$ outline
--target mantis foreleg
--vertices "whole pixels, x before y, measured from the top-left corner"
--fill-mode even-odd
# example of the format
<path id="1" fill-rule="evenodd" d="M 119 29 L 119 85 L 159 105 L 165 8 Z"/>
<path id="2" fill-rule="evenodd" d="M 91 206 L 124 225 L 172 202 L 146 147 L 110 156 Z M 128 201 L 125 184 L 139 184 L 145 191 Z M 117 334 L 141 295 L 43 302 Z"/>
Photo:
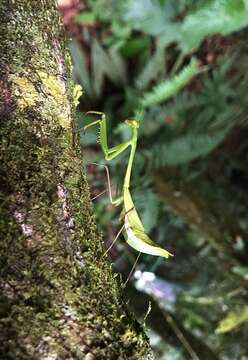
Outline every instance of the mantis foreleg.
<path id="1" fill-rule="evenodd" d="M 85 130 L 91 126 L 99 124 L 100 128 L 99 139 L 98 139 L 103 152 L 106 160 L 111 160 L 117 156 L 124 151 L 127 147 L 131 145 L 130 141 L 125 142 L 111 148 L 108 147 L 107 139 L 106 118 L 105 114 L 100 112 L 92 111 L 90 111 L 85 114 L 95 114 L 100 115 L 101 118 L 85 126 L 84 129 Z"/>

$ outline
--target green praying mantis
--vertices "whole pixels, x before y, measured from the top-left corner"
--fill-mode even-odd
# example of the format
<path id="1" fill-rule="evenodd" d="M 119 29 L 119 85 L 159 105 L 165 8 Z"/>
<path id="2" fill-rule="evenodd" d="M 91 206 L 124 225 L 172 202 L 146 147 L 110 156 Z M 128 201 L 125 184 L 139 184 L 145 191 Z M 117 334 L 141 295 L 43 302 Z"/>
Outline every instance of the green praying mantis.
<path id="1" fill-rule="evenodd" d="M 118 205 L 123 204 L 123 208 L 122 212 L 124 220 L 124 224 L 120 232 L 125 228 L 127 243 L 138 252 L 166 258 L 173 255 L 166 250 L 160 247 L 153 241 L 149 238 L 139 217 L 134 204 L 132 198 L 129 188 L 130 188 L 130 181 L 132 169 L 137 143 L 139 123 L 137 120 L 131 119 L 125 120 L 126 125 L 131 128 L 131 138 L 127 141 L 116 146 L 109 148 L 107 140 L 107 130 L 106 117 L 104 113 L 96 111 L 90 111 L 85 114 L 95 114 L 100 116 L 100 119 L 94 121 L 84 127 L 84 130 L 94 125 L 99 125 L 100 127 L 99 142 L 106 160 L 109 161 L 113 159 L 128 148 L 130 146 L 131 149 L 122 189 L 121 196 L 114 200 L 111 193 L 111 188 L 109 184 L 109 194 L 111 203 L 117 206 Z"/>

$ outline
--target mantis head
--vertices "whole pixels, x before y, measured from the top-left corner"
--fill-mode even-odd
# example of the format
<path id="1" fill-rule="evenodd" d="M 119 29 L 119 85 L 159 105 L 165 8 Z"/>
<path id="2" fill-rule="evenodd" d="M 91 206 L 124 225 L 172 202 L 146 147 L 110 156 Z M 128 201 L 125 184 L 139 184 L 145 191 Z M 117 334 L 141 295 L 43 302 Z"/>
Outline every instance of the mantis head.
<path id="1" fill-rule="evenodd" d="M 137 120 L 131 119 L 126 119 L 125 122 L 128 126 L 135 128 L 139 128 L 139 122 Z"/>

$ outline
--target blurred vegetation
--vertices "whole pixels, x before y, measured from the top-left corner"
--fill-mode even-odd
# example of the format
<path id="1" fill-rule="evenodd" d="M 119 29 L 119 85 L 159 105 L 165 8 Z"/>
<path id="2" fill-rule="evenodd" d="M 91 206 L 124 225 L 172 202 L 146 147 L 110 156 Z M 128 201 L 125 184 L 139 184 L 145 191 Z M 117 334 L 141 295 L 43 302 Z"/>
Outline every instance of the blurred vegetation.
<path id="1" fill-rule="evenodd" d="M 74 64 L 75 78 L 84 88 L 78 120 L 81 129 L 89 119 L 82 112 L 90 110 L 105 111 L 109 125 L 109 138 L 112 145 L 127 139 L 129 135 L 123 122 L 124 118 L 138 118 L 140 122 L 139 142 L 132 177 L 132 194 L 146 229 L 152 238 L 174 254 L 174 258 L 168 261 L 150 256 L 141 256 L 126 289 L 130 304 L 143 322 L 151 301 L 153 307 L 146 319 L 153 347 L 158 359 L 203 359 L 243 360 L 248 359 L 247 345 L 248 317 L 247 296 L 248 265 L 247 258 L 248 253 L 247 236 L 248 224 L 247 209 L 248 201 L 246 188 L 248 178 L 247 157 L 248 91 L 248 41 L 248 0 L 178 0 L 90 0 L 77 3 L 73 20 L 66 25 Z M 97 217 L 108 248 L 121 226 L 118 210 L 110 206 L 108 196 L 101 196 L 95 202 Z M 109 252 L 116 270 L 127 277 L 137 255 L 120 239 Z M 92 161 L 104 164 L 104 159 L 97 141 L 97 128 L 92 128 L 85 134 L 81 134 L 86 163 Z M 87 170 L 93 197 L 107 188 L 104 170 L 90 164 Z M 125 170 L 127 156 L 123 155 L 110 163 L 111 179 L 117 190 Z M 187 81 L 180 85 L 180 77 L 188 75 Z M 171 97 L 167 96 L 170 92 L 169 85 L 177 95 Z M 172 83 L 175 74 L 177 80 Z"/>

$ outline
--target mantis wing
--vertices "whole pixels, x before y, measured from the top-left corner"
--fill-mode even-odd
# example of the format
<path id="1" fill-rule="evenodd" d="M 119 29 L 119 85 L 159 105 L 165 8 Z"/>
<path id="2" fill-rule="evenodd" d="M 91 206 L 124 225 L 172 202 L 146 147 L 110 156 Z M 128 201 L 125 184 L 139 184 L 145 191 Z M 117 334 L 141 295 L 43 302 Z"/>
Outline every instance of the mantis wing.
<path id="1" fill-rule="evenodd" d="M 125 228 L 127 235 L 127 243 L 139 252 L 157 256 L 161 256 L 167 258 L 173 255 L 166 250 L 160 247 L 146 235 L 144 228 L 138 215 L 133 203 L 130 192 L 128 188 L 124 188 L 123 198 L 124 198 L 125 223 Z"/>

